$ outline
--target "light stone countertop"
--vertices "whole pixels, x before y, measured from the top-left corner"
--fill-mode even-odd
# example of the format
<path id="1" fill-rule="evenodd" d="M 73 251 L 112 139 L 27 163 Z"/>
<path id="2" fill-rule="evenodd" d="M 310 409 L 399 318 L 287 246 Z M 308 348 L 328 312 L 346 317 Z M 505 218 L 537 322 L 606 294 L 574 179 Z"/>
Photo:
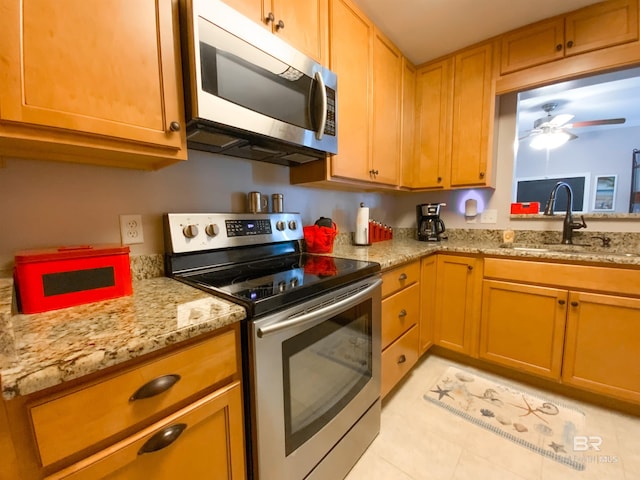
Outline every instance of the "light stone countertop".
<path id="1" fill-rule="evenodd" d="M 245 319 L 247 314 L 242 307 L 166 277 L 134 280 L 132 296 L 30 315 L 14 314 L 12 279 L 0 279 L 0 377 L 3 398 L 8 399 L 18 395 L 26 395 L 118 364 Z M 438 252 L 487 255 L 527 259 L 545 259 L 583 263 L 640 267 L 640 255 L 626 256 L 614 250 L 594 250 L 578 252 L 562 251 L 560 247 L 549 247 L 549 251 L 530 251 L 501 248 L 497 242 L 481 238 L 448 240 L 440 242 L 421 242 L 407 237 L 375 243 L 366 247 L 336 243 L 332 256 L 379 262 L 383 270 Z M 132 265 L 154 263 L 158 260 L 133 258 Z"/>
<path id="2" fill-rule="evenodd" d="M 12 314 L 13 283 L 11 279 L 0 279 L 0 375 L 3 398 L 10 399 L 17 395 L 26 395 L 115 365 L 242 320 L 246 317 L 246 311 L 242 307 L 166 277 L 133 281 L 133 296 L 103 301 L 36 314 Z"/>

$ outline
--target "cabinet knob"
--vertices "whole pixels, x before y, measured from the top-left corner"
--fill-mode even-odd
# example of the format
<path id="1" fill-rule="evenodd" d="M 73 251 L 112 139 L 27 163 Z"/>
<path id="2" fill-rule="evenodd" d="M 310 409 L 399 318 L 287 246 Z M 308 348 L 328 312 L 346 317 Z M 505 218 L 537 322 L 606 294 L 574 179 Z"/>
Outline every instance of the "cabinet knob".
<path id="1" fill-rule="evenodd" d="M 408 277 L 406 273 L 401 273 L 399 277 L 399 281 L 403 281 L 407 280 Z"/>
<path id="2" fill-rule="evenodd" d="M 138 455 L 155 452 L 168 446 L 178 439 L 187 426 L 186 424 L 174 424 L 163 429 L 154 435 L 145 442 L 138 452 Z"/>
<path id="3" fill-rule="evenodd" d="M 556 47 L 556 51 L 561 51 L 563 48 L 562 44 L 557 44 Z"/>
<path id="4" fill-rule="evenodd" d="M 275 20 L 275 16 L 274 16 L 273 12 L 269 12 L 267 16 L 265 18 L 265 23 L 268 24 L 274 21 Z"/>
<path id="5" fill-rule="evenodd" d="M 130 402 L 148 398 L 158 395 L 168 390 L 181 379 L 180 375 L 174 374 L 169 374 L 158 377 L 148 382 L 136 390 L 129 399 Z"/>
<path id="6" fill-rule="evenodd" d="M 175 132 L 176 132 L 180 131 L 181 127 L 179 122 L 175 121 L 171 121 L 169 127 L 170 131 Z"/>
<path id="7" fill-rule="evenodd" d="M 285 25 L 283 21 L 281 20 L 280 19 L 276 25 L 276 31 L 278 31 L 284 29 Z"/>
<path id="8" fill-rule="evenodd" d="M 559 301 L 558 299 L 558 304 L 561 305 L 565 305 L 566 301 L 565 303 L 565 300 L 560 299 Z"/>
<path id="9" fill-rule="evenodd" d="M 572 301 L 571 304 L 571 306 L 575 307 L 579 306 L 579 303 L 576 301 Z"/>
<path id="10" fill-rule="evenodd" d="M 403 309 L 399 312 L 398 316 L 399 318 L 403 318 L 407 316 L 407 311 L 404 309 Z"/>
<path id="11" fill-rule="evenodd" d="M 479 176 L 480 178 L 484 178 L 485 176 L 485 172 L 479 172 Z"/>
<path id="12" fill-rule="evenodd" d="M 438 176 L 440 177 L 437 177 L 437 183 L 441 183 L 442 181 L 442 177 Z"/>
<path id="13" fill-rule="evenodd" d="M 397 362 L 399 364 L 405 363 L 406 361 L 406 356 L 403 354 L 398 357 Z"/>
<path id="14" fill-rule="evenodd" d="M 467 265 L 468 271 L 472 271 L 473 270 L 473 266 L 472 265 L 468 265 L 468 267 Z"/>
<path id="15" fill-rule="evenodd" d="M 572 48 L 574 46 L 574 42 L 571 40 L 570 39 L 567 43 L 567 48 Z"/>

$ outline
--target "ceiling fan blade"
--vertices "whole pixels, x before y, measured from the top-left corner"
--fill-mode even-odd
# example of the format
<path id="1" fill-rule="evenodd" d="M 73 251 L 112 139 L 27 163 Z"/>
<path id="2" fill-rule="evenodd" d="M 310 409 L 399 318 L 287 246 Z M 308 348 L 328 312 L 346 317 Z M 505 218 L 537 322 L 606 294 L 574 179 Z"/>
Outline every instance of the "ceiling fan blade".
<path id="1" fill-rule="evenodd" d="M 570 114 L 560 114 L 555 116 L 548 122 L 550 126 L 560 127 L 568 122 L 573 118 L 574 118 L 574 115 Z"/>
<path id="2" fill-rule="evenodd" d="M 576 128 L 583 127 L 604 125 L 621 124 L 625 123 L 626 119 L 624 118 L 614 118 L 610 119 L 606 119 L 596 120 L 587 121 L 575 122 L 571 124 L 570 128 Z"/>

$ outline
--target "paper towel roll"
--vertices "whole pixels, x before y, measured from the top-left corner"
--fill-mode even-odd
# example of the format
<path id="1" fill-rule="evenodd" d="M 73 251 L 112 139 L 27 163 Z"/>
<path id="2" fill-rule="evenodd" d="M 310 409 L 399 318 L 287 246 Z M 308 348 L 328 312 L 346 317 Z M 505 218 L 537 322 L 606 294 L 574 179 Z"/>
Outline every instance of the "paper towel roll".
<path id="1" fill-rule="evenodd" d="M 364 207 L 364 203 L 361 203 L 357 213 L 356 220 L 356 225 L 354 237 L 354 243 L 358 245 L 365 245 L 369 243 L 369 207 Z"/>

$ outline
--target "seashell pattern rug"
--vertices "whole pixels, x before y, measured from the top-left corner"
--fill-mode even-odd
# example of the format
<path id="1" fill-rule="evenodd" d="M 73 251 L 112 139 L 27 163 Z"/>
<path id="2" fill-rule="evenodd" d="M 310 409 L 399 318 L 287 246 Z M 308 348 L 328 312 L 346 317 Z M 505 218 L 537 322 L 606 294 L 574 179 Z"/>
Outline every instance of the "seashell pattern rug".
<path id="1" fill-rule="evenodd" d="M 585 427 L 585 414 L 575 408 L 526 393 L 504 383 L 499 383 L 470 372 L 453 367 L 449 367 L 423 396 L 425 400 L 434 403 L 471 422 L 533 451 L 577 470 L 585 470 L 584 460 L 573 451 L 575 435 L 583 435 Z"/>

